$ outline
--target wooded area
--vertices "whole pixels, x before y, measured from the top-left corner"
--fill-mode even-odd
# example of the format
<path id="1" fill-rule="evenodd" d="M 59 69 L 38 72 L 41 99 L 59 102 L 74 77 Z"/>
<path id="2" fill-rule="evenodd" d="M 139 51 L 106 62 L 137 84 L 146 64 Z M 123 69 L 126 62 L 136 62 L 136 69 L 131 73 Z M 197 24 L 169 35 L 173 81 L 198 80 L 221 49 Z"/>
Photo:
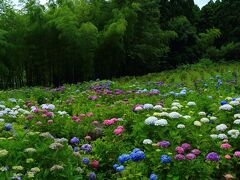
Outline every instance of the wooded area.
<path id="1" fill-rule="evenodd" d="M 64 83 L 72 83 L 99 78 L 108 78 L 126 75 L 139 75 L 174 68 L 183 64 L 192 64 L 204 58 L 216 61 L 228 61 L 240 59 L 240 1 L 234 0 L 211 1 L 200 10 L 193 0 L 178 1 L 174 0 L 113 0 L 109 1 L 103 0 L 51 0 L 44 6 L 35 0 L 21 0 L 23 8 L 15 9 L 13 3 L 7 0 L 0 0 L 0 88 L 41 85 L 47 86 L 52 85 L 60 85 Z"/>

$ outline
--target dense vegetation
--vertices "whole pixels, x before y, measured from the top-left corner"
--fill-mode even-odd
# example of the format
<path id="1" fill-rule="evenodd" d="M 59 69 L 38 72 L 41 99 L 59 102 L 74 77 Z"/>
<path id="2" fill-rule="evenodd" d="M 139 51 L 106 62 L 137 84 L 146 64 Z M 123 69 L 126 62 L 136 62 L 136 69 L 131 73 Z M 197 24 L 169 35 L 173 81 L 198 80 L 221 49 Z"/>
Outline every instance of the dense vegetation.
<path id="1" fill-rule="evenodd" d="M 45 7 L 36 0 L 21 0 L 22 8 L 15 8 L 12 2 L 8 0 L 0 0 L 0 88 L 15 87 L 26 85 L 58 85 L 66 82 L 70 83 L 99 78 L 110 78 L 125 75 L 138 75 L 150 72 L 159 72 L 163 70 L 174 68 L 179 65 L 194 63 L 203 58 L 209 58 L 215 61 L 228 60 L 236 60 L 240 58 L 240 1 L 233 0 L 211 1 L 200 10 L 192 0 L 179 1 L 165 0 L 67 0 L 49 0 Z"/>
<path id="2" fill-rule="evenodd" d="M 240 146 L 239 142 L 240 134 L 240 101 L 239 92 L 240 64 L 212 64 L 208 61 L 202 61 L 200 65 L 184 66 L 175 70 L 161 72 L 135 78 L 123 78 L 112 81 L 95 81 L 72 85 L 66 85 L 55 89 L 34 87 L 0 92 L 0 179 L 40 179 L 53 180 L 57 179 L 82 180 L 86 179 L 95 180 L 115 179 L 122 180 L 181 180 L 186 179 L 191 180 L 240 179 Z"/>

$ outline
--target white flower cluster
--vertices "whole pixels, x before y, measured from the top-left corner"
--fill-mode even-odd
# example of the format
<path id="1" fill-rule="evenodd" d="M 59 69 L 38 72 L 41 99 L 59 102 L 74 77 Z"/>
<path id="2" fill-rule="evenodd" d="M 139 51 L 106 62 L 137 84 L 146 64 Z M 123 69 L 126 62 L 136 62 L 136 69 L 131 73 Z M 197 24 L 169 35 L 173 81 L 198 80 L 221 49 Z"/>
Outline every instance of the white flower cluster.
<path id="1" fill-rule="evenodd" d="M 209 119 L 205 117 L 203 118 L 201 118 L 200 122 L 205 123 L 209 123 Z"/>
<path id="2" fill-rule="evenodd" d="M 240 118 L 240 114 L 234 114 L 234 118 Z"/>
<path id="3" fill-rule="evenodd" d="M 198 114 L 201 116 L 206 116 L 206 113 L 204 112 L 199 112 Z"/>
<path id="4" fill-rule="evenodd" d="M 47 109 L 54 110 L 55 109 L 55 105 L 51 104 L 42 104 L 41 107 L 43 109 Z"/>
<path id="5" fill-rule="evenodd" d="M 219 124 L 221 125 L 217 125 L 216 128 L 217 131 L 225 131 L 227 128 L 228 127 L 224 124 Z"/>
<path id="6" fill-rule="evenodd" d="M 153 109 L 154 106 L 151 104 L 144 104 L 143 107 L 143 109 Z"/>
<path id="7" fill-rule="evenodd" d="M 234 124 L 240 124 L 240 119 L 236 119 L 234 122 Z"/>
<path id="8" fill-rule="evenodd" d="M 152 108 L 155 110 L 162 110 L 163 107 L 160 105 L 156 105 Z"/>
<path id="9" fill-rule="evenodd" d="M 186 115 L 182 117 L 185 119 L 190 119 L 192 117 L 188 115 Z"/>
<path id="10" fill-rule="evenodd" d="M 155 122 L 159 119 L 154 116 L 151 116 L 146 119 L 145 120 L 145 124 L 150 125 L 154 125 L 155 123 Z"/>
<path id="11" fill-rule="evenodd" d="M 229 130 L 228 133 L 231 137 L 236 139 L 239 135 L 240 134 L 239 130 L 231 129 L 233 130 Z"/>
<path id="12" fill-rule="evenodd" d="M 154 125 L 157 126 L 166 126 L 168 123 L 169 122 L 165 119 L 160 119 L 156 121 L 155 121 Z"/>
<path id="13" fill-rule="evenodd" d="M 169 117 L 175 119 L 177 119 L 183 116 L 177 112 L 172 112 L 168 114 Z"/>
<path id="14" fill-rule="evenodd" d="M 235 101 L 237 100 L 233 101 L 229 101 L 231 102 L 228 104 L 235 106 L 239 105 L 240 104 L 239 101 Z"/>
<path id="15" fill-rule="evenodd" d="M 152 144 L 153 143 L 152 140 L 148 139 L 144 139 L 146 140 L 143 140 L 143 144 Z"/>
<path id="16" fill-rule="evenodd" d="M 196 106 L 196 103 L 194 102 L 189 102 L 188 101 L 187 106 Z"/>
<path id="17" fill-rule="evenodd" d="M 196 126 L 200 127 L 202 125 L 200 121 L 194 121 L 193 125 L 194 124 Z"/>
<path id="18" fill-rule="evenodd" d="M 220 105 L 219 110 L 226 110 L 227 111 L 232 109 L 233 107 L 229 104 L 225 104 L 221 106 Z"/>
<path id="19" fill-rule="evenodd" d="M 178 124 L 177 127 L 178 129 L 182 129 L 186 127 L 185 126 L 184 124 Z"/>

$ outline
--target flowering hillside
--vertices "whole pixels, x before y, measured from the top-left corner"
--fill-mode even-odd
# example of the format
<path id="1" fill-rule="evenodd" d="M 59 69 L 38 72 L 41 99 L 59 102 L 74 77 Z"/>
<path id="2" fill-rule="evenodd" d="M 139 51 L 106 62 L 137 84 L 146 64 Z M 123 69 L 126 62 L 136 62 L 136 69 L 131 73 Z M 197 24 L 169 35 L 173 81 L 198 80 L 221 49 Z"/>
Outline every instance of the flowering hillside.
<path id="1" fill-rule="evenodd" d="M 218 64 L 208 65 L 198 64 L 191 66 L 185 66 L 175 70 L 138 77 L 126 77 L 114 80 L 98 80 L 72 85 L 66 85 L 56 88 L 49 88 L 37 87 L 3 91 L 0 92 L 0 179 L 87 179 L 94 180 L 115 179 L 122 180 L 135 179 L 143 180 L 172 179 L 176 180 L 187 179 L 238 179 L 240 175 L 240 146 L 239 142 L 240 134 L 240 97 L 239 80 L 240 64 Z"/>

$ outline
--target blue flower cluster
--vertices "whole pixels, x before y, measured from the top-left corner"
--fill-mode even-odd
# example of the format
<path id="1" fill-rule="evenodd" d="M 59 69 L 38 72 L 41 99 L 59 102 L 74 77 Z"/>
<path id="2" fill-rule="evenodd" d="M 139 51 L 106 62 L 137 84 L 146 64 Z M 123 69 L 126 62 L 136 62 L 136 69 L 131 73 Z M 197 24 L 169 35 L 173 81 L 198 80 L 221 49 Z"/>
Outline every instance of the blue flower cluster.
<path id="1" fill-rule="evenodd" d="M 164 164 L 171 163 L 172 162 L 172 158 L 170 156 L 166 155 L 162 155 L 160 158 L 160 159 L 163 165 Z"/>
<path id="2" fill-rule="evenodd" d="M 135 148 L 131 153 L 130 155 L 128 154 L 123 154 L 118 157 L 118 160 L 119 164 L 122 164 L 127 161 L 131 159 L 131 160 L 135 162 L 138 161 L 145 159 L 145 155 L 143 151 L 142 152 L 139 148 Z M 114 169 L 118 172 L 120 172 L 124 170 L 126 168 L 122 165 L 115 164 L 113 165 L 113 169 Z"/>
<path id="3" fill-rule="evenodd" d="M 158 178 L 159 177 L 155 174 L 151 174 L 150 176 L 150 180 L 157 180 Z"/>

